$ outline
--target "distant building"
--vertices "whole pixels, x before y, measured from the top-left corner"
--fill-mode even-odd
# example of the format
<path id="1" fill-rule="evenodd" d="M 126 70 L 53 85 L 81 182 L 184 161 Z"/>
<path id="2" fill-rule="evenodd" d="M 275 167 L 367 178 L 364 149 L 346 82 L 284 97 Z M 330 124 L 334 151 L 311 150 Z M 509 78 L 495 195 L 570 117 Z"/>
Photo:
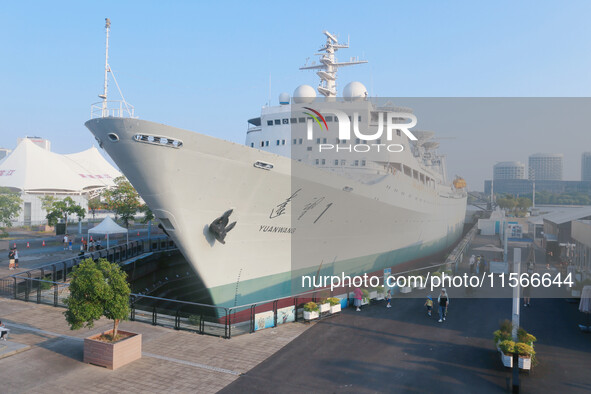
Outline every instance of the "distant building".
<path id="1" fill-rule="evenodd" d="M 4 159 L 7 156 L 11 153 L 11 150 L 9 149 L 4 148 L 0 148 L 0 160 Z"/>
<path id="2" fill-rule="evenodd" d="M 528 178 L 531 180 L 536 180 L 536 182 L 542 180 L 562 180 L 563 172 L 563 154 L 552 154 L 538 153 L 529 156 L 528 167 Z"/>
<path id="3" fill-rule="evenodd" d="M 540 181 L 536 180 L 535 184 L 536 192 L 547 191 L 545 192 L 560 194 L 558 193 L 574 192 L 591 193 L 591 181 L 573 181 L 551 180 Z M 518 195 L 531 194 L 533 189 L 531 180 L 525 179 L 507 179 L 503 180 L 494 180 L 494 194 L 507 194 Z M 489 195 L 491 191 L 491 180 L 484 180 L 484 193 Z"/>
<path id="4" fill-rule="evenodd" d="M 508 161 L 504 162 L 500 162 L 494 165 L 493 170 L 493 180 L 512 179 L 525 179 L 525 164 L 517 161 Z"/>
<path id="5" fill-rule="evenodd" d="M 584 181 L 591 181 L 591 152 L 586 152 L 582 154 L 581 167 L 581 180 Z"/>
<path id="6" fill-rule="evenodd" d="M 36 145 L 48 151 L 51 151 L 51 144 L 49 140 L 41 138 L 42 137 L 31 137 L 27 136 L 27 137 L 17 139 L 17 147 L 21 142 L 22 140 L 27 139 L 34 143 Z"/>

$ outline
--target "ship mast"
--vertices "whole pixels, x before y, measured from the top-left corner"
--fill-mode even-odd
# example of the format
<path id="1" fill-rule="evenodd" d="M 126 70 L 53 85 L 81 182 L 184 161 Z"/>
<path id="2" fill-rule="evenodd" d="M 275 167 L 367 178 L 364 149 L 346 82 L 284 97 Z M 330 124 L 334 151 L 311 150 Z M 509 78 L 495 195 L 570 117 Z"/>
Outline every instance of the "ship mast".
<path id="1" fill-rule="evenodd" d="M 337 93 L 336 87 L 337 71 L 339 67 L 349 66 L 359 64 L 367 63 L 366 60 L 351 59 L 349 62 L 336 62 L 335 53 L 338 49 L 349 48 L 349 42 L 346 44 L 339 44 L 338 39 L 327 31 L 323 31 L 327 38 L 326 43 L 319 51 L 316 55 L 321 56 L 319 65 L 306 65 L 300 68 L 300 70 L 320 70 L 316 72 L 320 78 L 320 82 L 317 89 L 319 93 L 326 97 L 336 97 Z"/>
<path id="2" fill-rule="evenodd" d="M 102 100 L 102 116 L 105 117 L 107 116 L 107 105 L 108 83 L 108 76 L 109 68 L 108 61 L 109 41 L 109 37 L 110 27 L 111 23 L 109 18 L 105 18 L 106 40 L 105 62 L 104 77 L 104 87 L 103 94 L 99 94 L 99 96 Z"/>

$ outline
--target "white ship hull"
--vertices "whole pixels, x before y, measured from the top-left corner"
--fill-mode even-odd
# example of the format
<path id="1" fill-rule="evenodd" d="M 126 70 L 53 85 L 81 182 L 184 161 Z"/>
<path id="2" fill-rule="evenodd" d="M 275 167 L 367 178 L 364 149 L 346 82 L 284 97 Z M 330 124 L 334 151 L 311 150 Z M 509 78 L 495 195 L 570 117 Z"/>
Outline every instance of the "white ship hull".
<path id="1" fill-rule="evenodd" d="M 125 118 L 97 118 L 85 123 L 159 219 L 210 292 L 211 299 L 216 305 L 234 306 L 286 296 L 307 290 L 299 287 L 302 274 L 363 274 L 406 263 L 440 253 L 455 243 L 462 233 L 466 202 L 465 193 L 456 193 L 448 186 L 441 184 L 431 187 L 417 182 L 401 173 L 380 176 L 370 183 L 357 182 L 351 178 L 303 164 L 286 157 L 196 133 L 142 120 Z M 221 245 L 210 232 L 209 224 L 229 209 L 233 209 L 229 222 L 238 222 Z M 136 135 L 164 136 L 169 140 L 183 141 L 181 147 L 135 140 Z M 271 163 L 274 167 L 270 170 L 254 167 L 255 162 Z M 117 142 L 109 138 L 110 133 L 117 135 Z M 308 204 L 321 198 L 311 209 Z"/>

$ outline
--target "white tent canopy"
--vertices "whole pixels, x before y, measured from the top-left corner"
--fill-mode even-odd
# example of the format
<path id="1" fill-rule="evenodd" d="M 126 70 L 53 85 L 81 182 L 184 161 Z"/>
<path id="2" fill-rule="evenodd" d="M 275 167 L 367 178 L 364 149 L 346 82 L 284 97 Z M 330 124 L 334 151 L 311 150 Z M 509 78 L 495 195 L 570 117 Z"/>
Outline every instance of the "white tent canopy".
<path id="1" fill-rule="evenodd" d="M 0 162 L 0 186 L 16 189 L 20 191 L 82 193 L 97 188 L 114 186 L 113 180 L 121 175 L 100 153 L 95 147 L 75 154 L 63 155 L 49 151 L 38 146 L 26 137 L 19 144 L 12 153 Z"/>
<path id="2" fill-rule="evenodd" d="M 128 240 L 128 230 L 125 228 L 117 224 L 111 217 L 107 216 L 102 222 L 88 231 L 88 238 L 92 234 L 107 235 L 107 249 L 109 246 L 109 234 L 127 234 L 127 242 Z"/>

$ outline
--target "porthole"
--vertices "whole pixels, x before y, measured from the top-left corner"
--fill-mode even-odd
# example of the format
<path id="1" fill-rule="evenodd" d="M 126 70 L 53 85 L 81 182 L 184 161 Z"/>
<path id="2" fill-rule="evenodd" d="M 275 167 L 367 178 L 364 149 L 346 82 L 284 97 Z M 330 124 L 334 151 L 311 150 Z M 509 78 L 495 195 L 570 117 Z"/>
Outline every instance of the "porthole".
<path id="1" fill-rule="evenodd" d="M 118 142 L 119 140 L 119 136 L 117 134 L 113 133 L 108 133 L 107 136 L 111 142 Z"/>

